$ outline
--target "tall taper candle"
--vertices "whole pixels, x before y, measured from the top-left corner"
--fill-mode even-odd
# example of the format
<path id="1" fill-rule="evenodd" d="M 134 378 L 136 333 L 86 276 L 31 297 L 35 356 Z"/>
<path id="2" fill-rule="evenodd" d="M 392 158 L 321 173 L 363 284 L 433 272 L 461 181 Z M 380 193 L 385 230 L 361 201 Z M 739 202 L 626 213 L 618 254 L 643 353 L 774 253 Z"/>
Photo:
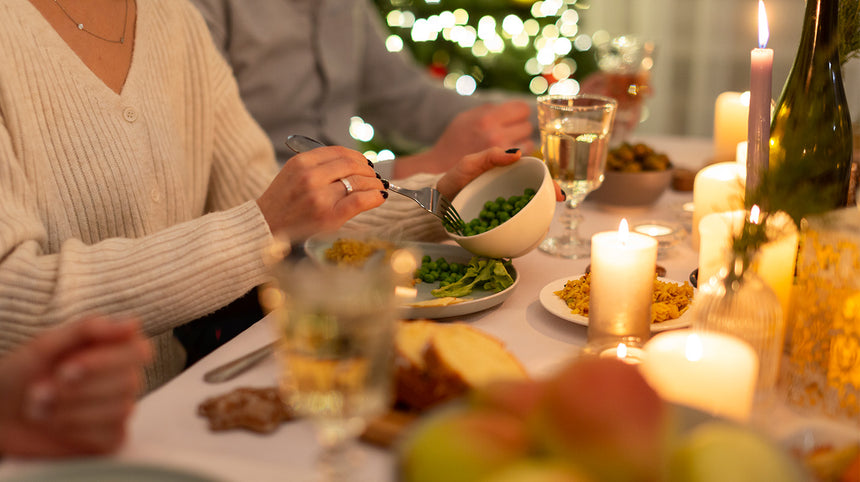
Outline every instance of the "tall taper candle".
<path id="1" fill-rule="evenodd" d="M 751 200 L 750 194 L 760 183 L 761 173 L 768 169 L 769 159 L 769 146 L 771 111 L 771 93 L 773 54 L 773 50 L 765 48 L 769 35 L 766 13 L 763 0 L 759 0 L 759 48 L 751 50 L 750 91 L 750 101 L 748 127 L 748 144 L 746 190 L 747 195 L 744 199 Z"/>

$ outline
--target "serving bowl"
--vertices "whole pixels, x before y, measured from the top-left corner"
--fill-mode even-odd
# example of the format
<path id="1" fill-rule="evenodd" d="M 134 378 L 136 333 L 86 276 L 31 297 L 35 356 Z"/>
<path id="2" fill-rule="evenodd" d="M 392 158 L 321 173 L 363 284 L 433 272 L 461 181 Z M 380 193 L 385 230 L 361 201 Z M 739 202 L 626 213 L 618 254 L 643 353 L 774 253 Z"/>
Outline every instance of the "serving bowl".
<path id="1" fill-rule="evenodd" d="M 544 163 L 539 159 L 532 157 L 523 157 L 512 165 L 494 168 L 484 173 L 463 188 L 451 202 L 466 223 L 478 216 L 485 203 L 500 197 L 522 195 L 525 189 L 530 188 L 536 191 L 534 197 L 516 214 L 496 227 L 482 233 L 471 236 L 462 236 L 449 232 L 450 237 L 465 249 L 479 256 L 495 258 L 512 258 L 524 255 L 537 247 L 546 235 L 552 222 L 556 204 L 555 190 L 551 176 Z"/>
<path id="2" fill-rule="evenodd" d="M 655 203 L 671 183 L 673 178 L 673 166 L 667 155 L 657 152 L 650 146 L 641 142 L 634 144 L 625 142 L 609 151 L 607 158 L 604 179 L 600 187 L 589 194 L 588 198 L 603 206 L 625 208 L 647 207 Z"/>
<path id="3" fill-rule="evenodd" d="M 672 168 L 659 171 L 625 172 L 611 171 L 606 171 L 602 185 L 586 198 L 604 206 L 630 208 L 651 206 L 660 198 L 672 181 Z"/>

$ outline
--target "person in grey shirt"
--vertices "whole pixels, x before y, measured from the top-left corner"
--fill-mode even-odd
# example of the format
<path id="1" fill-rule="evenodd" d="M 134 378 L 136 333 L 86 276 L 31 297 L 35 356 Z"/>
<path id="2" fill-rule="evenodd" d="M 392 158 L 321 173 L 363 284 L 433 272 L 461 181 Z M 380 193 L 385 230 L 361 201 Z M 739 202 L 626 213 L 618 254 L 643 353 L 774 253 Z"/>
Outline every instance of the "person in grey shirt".
<path id="1" fill-rule="evenodd" d="M 293 154 L 283 143 L 290 134 L 303 134 L 327 143 L 356 148 L 358 143 L 349 135 L 350 118 L 359 115 L 387 140 L 398 139 L 426 148 L 412 155 L 400 157 L 393 163 L 377 163 L 376 170 L 385 177 L 403 177 L 419 172 L 442 173 L 464 155 L 494 146 L 509 148 L 517 147 L 527 154 L 534 151 L 535 117 L 533 99 L 524 95 L 509 94 L 461 96 L 433 79 L 406 53 L 389 53 L 384 44 L 387 33 L 376 8 L 369 0 L 192 0 L 209 25 L 214 41 L 232 67 L 239 86 L 241 96 L 250 112 L 269 135 L 281 164 Z"/>

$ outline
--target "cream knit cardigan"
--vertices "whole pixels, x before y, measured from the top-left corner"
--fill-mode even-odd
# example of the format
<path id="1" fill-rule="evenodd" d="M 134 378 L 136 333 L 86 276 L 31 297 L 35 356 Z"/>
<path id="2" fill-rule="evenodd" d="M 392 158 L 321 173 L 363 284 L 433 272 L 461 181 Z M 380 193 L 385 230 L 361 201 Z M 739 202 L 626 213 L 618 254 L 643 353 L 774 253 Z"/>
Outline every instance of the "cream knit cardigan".
<path id="1" fill-rule="evenodd" d="M 91 313 L 136 315 L 142 319 L 145 332 L 155 342 L 156 360 L 145 376 L 150 390 L 181 371 L 185 354 L 170 332 L 173 328 L 222 307 L 268 278 L 262 254 L 273 238 L 255 202 L 277 171 L 272 145 L 241 103 L 232 74 L 213 45 L 203 20 L 185 0 L 139 0 L 133 61 L 121 94 L 115 93 L 88 69 L 27 0 L 0 0 L 0 174 L 0 355 L 48 327 Z M 409 219 L 409 226 L 400 229 L 410 238 L 440 234 L 437 226 L 410 206 L 391 202 L 351 223 L 361 228 Z M 427 175 L 408 184 L 432 182 Z"/>

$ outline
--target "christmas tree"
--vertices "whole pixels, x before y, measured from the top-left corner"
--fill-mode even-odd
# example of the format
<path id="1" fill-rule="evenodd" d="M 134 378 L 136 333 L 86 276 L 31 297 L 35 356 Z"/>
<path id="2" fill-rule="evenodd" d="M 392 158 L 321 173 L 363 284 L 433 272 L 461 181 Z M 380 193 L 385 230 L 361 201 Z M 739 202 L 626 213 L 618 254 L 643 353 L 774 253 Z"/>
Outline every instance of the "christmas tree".
<path id="1" fill-rule="evenodd" d="M 580 30 L 580 13 L 588 7 L 585 0 L 375 0 L 384 22 L 392 32 L 385 43 L 390 51 L 407 50 L 447 87 L 455 90 L 462 95 L 470 95 L 479 89 L 501 89 L 538 95 L 546 93 L 575 93 L 579 91 L 579 81 L 596 69 L 591 37 Z M 373 129 L 364 129 L 364 139 L 373 150 L 372 138 L 366 135 Z"/>

